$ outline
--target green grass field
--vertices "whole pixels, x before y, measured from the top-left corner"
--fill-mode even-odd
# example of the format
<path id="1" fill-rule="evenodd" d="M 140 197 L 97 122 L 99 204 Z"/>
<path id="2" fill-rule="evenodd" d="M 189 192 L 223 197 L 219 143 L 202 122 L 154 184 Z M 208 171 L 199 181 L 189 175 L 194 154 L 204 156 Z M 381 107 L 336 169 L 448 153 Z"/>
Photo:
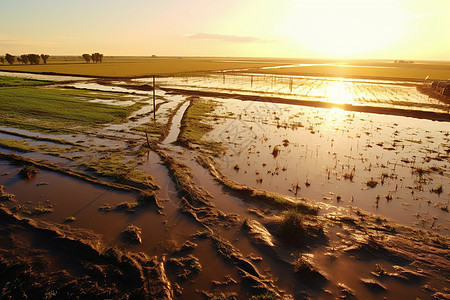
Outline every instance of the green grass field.
<path id="1" fill-rule="evenodd" d="M 22 78 L 21 78 L 6 76 L 0 76 L 0 88 L 3 87 L 24 86 L 33 86 L 46 85 L 52 83 L 51 81 L 45 81 Z"/>
<path id="2" fill-rule="evenodd" d="M 0 90 L 1 99 L 0 104 L 0 125 L 3 126 L 23 129 L 33 131 L 48 133 L 67 133 L 76 132 L 88 128 L 101 126 L 101 124 L 121 122 L 133 111 L 141 107 L 141 104 L 136 104 L 129 106 L 114 106 L 89 102 L 89 100 L 98 99 L 112 99 L 119 100 L 126 95 L 118 93 L 94 92 L 82 90 L 43 87 L 22 86 L 18 87 L 1 87 Z"/>

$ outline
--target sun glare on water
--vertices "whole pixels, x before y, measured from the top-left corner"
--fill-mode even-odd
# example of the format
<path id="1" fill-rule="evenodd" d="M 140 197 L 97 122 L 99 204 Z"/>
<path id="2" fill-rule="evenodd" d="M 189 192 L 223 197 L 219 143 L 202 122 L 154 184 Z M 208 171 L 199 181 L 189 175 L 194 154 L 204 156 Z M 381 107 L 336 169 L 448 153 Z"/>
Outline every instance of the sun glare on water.
<path id="1" fill-rule="evenodd" d="M 338 80 L 336 81 L 332 81 L 327 85 L 326 94 L 326 98 L 328 98 L 328 101 L 338 104 L 352 104 L 355 102 L 353 97 L 351 88 L 348 83 L 347 83 L 342 80 Z"/>
<path id="2" fill-rule="evenodd" d="M 346 58 L 353 55 L 369 53 L 388 46 L 401 37 L 404 28 L 404 18 L 401 8 L 396 5 L 395 1 L 370 0 L 300 0 L 291 2 L 291 8 L 284 24 L 284 31 L 290 38 L 322 55 Z"/>

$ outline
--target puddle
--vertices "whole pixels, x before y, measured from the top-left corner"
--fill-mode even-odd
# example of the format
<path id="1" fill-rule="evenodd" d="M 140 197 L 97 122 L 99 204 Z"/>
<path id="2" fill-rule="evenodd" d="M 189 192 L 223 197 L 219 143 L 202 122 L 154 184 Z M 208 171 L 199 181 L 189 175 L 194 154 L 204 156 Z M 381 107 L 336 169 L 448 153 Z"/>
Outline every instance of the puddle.
<path id="1" fill-rule="evenodd" d="M 64 85 L 64 86 L 71 87 L 79 89 L 95 90 L 99 91 L 110 92 L 132 93 L 134 94 L 145 95 L 151 96 L 153 92 L 151 91 L 133 90 L 135 89 L 121 87 L 110 85 L 106 85 L 93 82 L 75 82 L 77 83 L 73 83 Z"/>
<path id="2" fill-rule="evenodd" d="M 135 101 L 129 101 L 115 100 L 97 99 L 89 100 L 89 102 L 95 103 L 99 103 L 116 106 L 124 106 L 124 107 L 133 105 L 134 103 L 135 105 Z"/>
<path id="3" fill-rule="evenodd" d="M 0 71 L 0 76 L 11 76 L 15 77 L 32 79 L 39 80 L 60 81 L 70 81 L 81 80 L 79 81 L 85 80 L 89 80 L 91 79 L 86 77 L 68 76 L 56 75 L 34 74 L 30 73 L 10 72 L 6 72 Z"/>
<path id="4" fill-rule="evenodd" d="M 180 132 L 181 126 L 181 121 L 184 114 L 190 103 L 188 100 L 187 102 L 182 105 L 178 110 L 174 116 L 172 120 L 172 125 L 167 136 L 162 143 L 163 145 L 167 145 L 175 142 L 176 141 Z"/>

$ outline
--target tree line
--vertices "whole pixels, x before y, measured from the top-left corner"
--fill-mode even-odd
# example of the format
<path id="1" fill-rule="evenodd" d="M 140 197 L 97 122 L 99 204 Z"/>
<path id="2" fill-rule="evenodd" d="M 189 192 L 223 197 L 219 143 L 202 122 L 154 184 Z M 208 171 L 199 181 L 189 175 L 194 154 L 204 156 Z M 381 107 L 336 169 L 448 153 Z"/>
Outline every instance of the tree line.
<path id="1" fill-rule="evenodd" d="M 12 55 L 8 53 L 3 57 L 2 55 L 0 58 L 0 62 L 3 64 L 7 63 L 11 65 L 17 62 L 23 64 L 29 64 L 31 65 L 36 64 L 40 64 L 42 58 L 43 63 L 46 64 L 50 56 L 46 54 L 40 54 L 42 55 L 34 54 L 26 54 L 18 56 Z M 92 62 L 93 63 L 102 63 L 103 58 L 103 54 L 97 52 L 92 54 L 83 54 L 81 57 L 88 63 Z"/>
<path id="2" fill-rule="evenodd" d="M 15 63 L 17 61 L 18 63 L 27 64 L 40 64 L 41 58 L 43 62 L 43 63 L 47 65 L 47 61 L 50 56 L 46 54 L 40 54 L 42 55 L 36 54 L 25 54 L 18 56 L 17 57 L 8 53 L 4 57 L 0 57 L 0 61 L 3 65 L 6 62 L 11 65 Z"/>
<path id="3" fill-rule="evenodd" d="M 82 57 L 83 58 L 85 59 L 86 63 L 88 63 L 92 61 L 94 63 L 102 63 L 103 55 L 104 54 L 98 53 L 94 53 L 91 55 L 87 54 L 83 54 Z"/>

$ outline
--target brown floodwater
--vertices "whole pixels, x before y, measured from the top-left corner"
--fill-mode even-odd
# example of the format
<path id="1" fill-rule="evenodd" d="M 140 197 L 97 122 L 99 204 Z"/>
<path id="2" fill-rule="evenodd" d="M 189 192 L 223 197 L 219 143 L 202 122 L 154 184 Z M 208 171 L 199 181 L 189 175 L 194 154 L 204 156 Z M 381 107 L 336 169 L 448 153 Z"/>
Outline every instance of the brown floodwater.
<path id="1" fill-rule="evenodd" d="M 387 217 L 404 224 L 433 229 L 445 234 L 449 233 L 449 212 L 443 209 L 449 204 L 450 177 L 449 173 L 450 123 L 400 117 L 348 112 L 336 110 L 242 101 L 230 99 L 212 99 L 221 103 L 214 115 L 232 117 L 209 121 L 215 128 L 206 138 L 223 143 L 228 149 L 226 155 L 217 159 L 226 175 L 233 180 L 256 188 L 260 188 L 294 197 L 306 197 L 314 201 L 331 203 L 342 207 L 353 206 Z M 444 191 L 439 194 L 430 191 L 441 185 Z M 371 179 L 379 183 L 373 188 L 366 185 Z"/>
<path id="2" fill-rule="evenodd" d="M 204 138 L 220 142 L 228 148 L 224 156 L 215 159 L 226 176 L 240 183 L 297 198 L 306 197 L 317 203 L 333 204 L 320 213 L 352 206 L 390 218 L 400 223 L 433 230 L 448 236 L 450 220 L 444 206 L 449 204 L 450 181 L 449 177 L 450 123 L 426 120 L 279 104 L 210 98 L 221 103 L 212 116 L 202 120 L 212 124 L 215 128 Z M 18 175 L 21 166 L 4 161 L 0 161 L 0 184 L 6 186 L 6 192 L 16 194 L 17 204 L 52 207 L 54 212 L 33 217 L 61 224 L 69 216 L 77 218 L 70 226 L 90 229 L 103 235 L 108 244 L 150 255 L 165 256 L 181 245 L 194 234 L 204 228 L 178 209 L 180 200 L 171 176 L 156 153 L 151 151 L 139 159 L 138 169 L 152 175 L 161 189 L 157 192 L 163 208 L 160 213 L 153 207 L 141 208 L 133 213 L 115 210 L 105 213 L 97 209 L 106 202 L 113 207 L 122 202 L 135 202 L 138 194 L 103 187 L 42 169 L 32 180 L 25 180 Z M 306 285 L 294 276 L 291 266 L 285 263 L 306 251 L 331 280 L 322 287 L 339 296 L 338 283 L 343 283 L 352 288 L 360 299 L 430 297 L 417 285 L 408 285 L 391 278 L 380 282 L 389 288 L 386 292 L 375 294 L 366 288 L 360 278 L 374 278 L 370 273 L 379 261 L 361 261 L 341 253 L 337 260 L 325 255 L 339 236 L 330 231 L 331 245 L 301 249 L 290 248 L 282 244 L 276 247 L 277 257 L 251 243 L 240 226 L 226 227 L 219 225 L 214 228 L 215 233 L 228 240 L 245 258 L 262 257 L 261 261 L 253 262 L 261 274 L 275 277 L 276 285 L 300 298 L 303 290 L 308 291 L 314 299 L 330 299 L 330 295 L 319 289 Z M 328 79 L 296 78 L 291 90 L 326 101 L 348 92 L 354 97 L 363 95 L 361 102 L 382 106 L 392 98 L 399 97 L 401 101 L 412 95 L 414 102 L 437 105 L 434 101 L 415 96 L 415 88 L 407 85 L 365 81 L 339 81 Z M 173 144 L 180 131 L 180 122 L 189 102 L 185 102 L 174 115 L 172 126 L 163 143 L 164 151 L 192 169 L 194 184 L 206 188 L 216 209 L 245 218 L 256 218 L 246 210 L 260 206 L 256 203 L 249 203 L 223 189 L 195 159 L 198 153 Z M 200 260 L 202 271 L 191 280 L 182 282 L 183 294 L 179 299 L 204 299 L 196 290 L 214 291 L 212 280 L 224 281 L 226 274 L 239 281 L 236 266 L 218 255 L 211 242 L 207 240 L 195 240 L 199 246 L 191 253 Z M 145 101 L 147 105 L 126 123 L 76 135 L 44 135 L 48 137 L 64 139 L 92 147 L 87 154 L 95 157 L 97 149 L 125 149 L 126 143 L 119 138 L 142 138 L 139 133 L 127 132 L 135 126 L 148 122 L 152 101 L 137 96 L 134 101 Z M 287 94 L 285 83 L 282 78 L 262 77 L 254 79 L 255 92 L 265 96 L 269 93 Z M 164 120 L 186 97 L 165 94 L 158 90 L 158 95 L 163 97 L 156 116 Z M 121 232 L 129 223 L 142 228 L 142 245 L 130 245 L 121 240 Z M 235 89 L 237 93 L 246 93 L 249 77 L 227 77 L 225 81 L 228 86 L 218 89 Z M 20 154 L 27 157 L 46 160 L 65 166 L 70 160 L 37 153 Z M 197 83 L 191 78 L 178 78 L 174 86 L 191 84 L 193 89 L 212 88 L 200 79 Z M 246 290 L 238 284 L 219 289 L 243 294 Z M 223 78 L 222 74 L 212 75 L 211 86 L 216 89 Z M 54 144 L 47 142 L 29 140 L 31 145 Z M 439 194 L 429 191 L 441 185 L 444 191 Z M 373 188 L 366 186 L 369 179 L 379 183 Z M 82 83 L 80 87 L 98 89 L 98 86 Z M 14 135 L 0 134 L 0 138 L 16 139 Z M 386 271 L 393 271 L 392 264 L 385 264 Z M 443 289 L 443 284 L 431 281 L 434 285 Z M 17 132 L 34 135 L 30 132 L 13 129 Z M 128 135 L 119 135 L 124 129 Z M 2 148 L 2 152 L 14 152 Z M 272 209 L 271 214 L 280 213 Z M 305 85 L 310 86 L 307 94 Z"/>

